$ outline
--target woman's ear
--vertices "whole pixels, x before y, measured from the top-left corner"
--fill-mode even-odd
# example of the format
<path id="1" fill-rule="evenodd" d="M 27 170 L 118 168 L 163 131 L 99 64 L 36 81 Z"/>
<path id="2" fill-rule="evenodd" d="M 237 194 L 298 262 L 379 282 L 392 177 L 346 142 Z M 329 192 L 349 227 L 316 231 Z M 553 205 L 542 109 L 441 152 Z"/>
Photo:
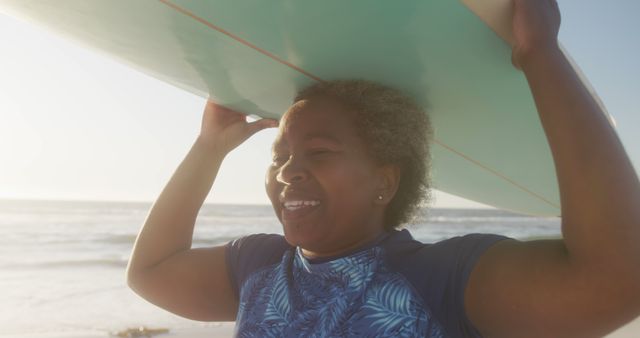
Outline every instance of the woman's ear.
<path id="1" fill-rule="evenodd" d="M 387 164 L 379 167 L 379 179 L 377 189 L 378 194 L 375 199 L 376 204 L 382 204 L 386 205 L 392 200 L 396 193 L 398 188 L 401 175 L 401 171 L 399 166 L 395 164 Z"/>

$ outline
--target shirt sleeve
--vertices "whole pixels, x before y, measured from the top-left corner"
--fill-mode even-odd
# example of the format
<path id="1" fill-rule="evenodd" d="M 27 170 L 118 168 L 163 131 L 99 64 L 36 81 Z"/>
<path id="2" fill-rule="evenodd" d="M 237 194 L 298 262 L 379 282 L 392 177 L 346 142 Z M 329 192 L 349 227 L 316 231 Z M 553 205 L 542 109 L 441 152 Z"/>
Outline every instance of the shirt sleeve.
<path id="1" fill-rule="evenodd" d="M 461 237 L 454 241 L 457 248 L 456 253 L 455 270 L 453 271 L 455 284 L 452 290 L 453 294 L 451 295 L 455 301 L 455 311 L 460 321 L 461 329 L 468 337 L 481 337 L 480 333 L 473 325 L 468 318 L 466 313 L 464 296 L 470 275 L 472 271 L 479 259 L 486 251 L 490 247 L 497 242 L 508 238 L 503 236 L 482 234 L 472 234 Z"/>
<path id="2" fill-rule="evenodd" d="M 456 337 L 481 337 L 479 332 L 468 319 L 466 314 L 464 296 L 470 274 L 481 256 L 485 253 L 488 248 L 497 242 L 508 238 L 503 236 L 488 234 L 470 234 L 460 237 L 456 237 L 426 246 L 422 251 L 422 263 L 426 263 L 423 278 L 422 291 L 428 304 L 443 325 L 449 336 Z"/>
<path id="3" fill-rule="evenodd" d="M 285 251 L 291 248 L 286 241 L 283 236 L 274 234 L 254 234 L 237 239 L 226 244 L 225 249 L 225 259 L 227 271 L 235 296 L 238 298 L 242 285 L 251 273 L 263 267 L 279 263 Z"/>

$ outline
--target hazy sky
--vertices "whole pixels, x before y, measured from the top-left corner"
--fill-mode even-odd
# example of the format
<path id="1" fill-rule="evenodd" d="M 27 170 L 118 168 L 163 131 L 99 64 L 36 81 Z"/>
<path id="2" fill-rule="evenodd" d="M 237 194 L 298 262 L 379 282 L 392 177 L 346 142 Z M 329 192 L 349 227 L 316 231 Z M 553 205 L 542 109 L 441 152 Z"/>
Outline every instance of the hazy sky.
<path id="1" fill-rule="evenodd" d="M 186 153 L 198 133 L 204 100 L 123 66 L 40 29 L 0 14 L 0 180 L 0 198 L 77 199 L 104 200 L 154 200 Z M 640 3 L 636 0 L 605 1 L 587 0 L 559 0 L 563 15 L 560 39 L 587 76 L 617 122 L 619 134 L 637 169 L 640 162 L 640 105 L 637 97 L 640 92 L 640 67 L 637 63 L 640 50 Z M 270 160 L 269 147 L 276 132 L 266 131 L 255 136 L 227 157 L 208 201 L 230 203 L 269 203 L 263 191 L 263 173 Z M 478 204 L 444 194 L 436 194 L 436 207 L 466 207 Z"/>

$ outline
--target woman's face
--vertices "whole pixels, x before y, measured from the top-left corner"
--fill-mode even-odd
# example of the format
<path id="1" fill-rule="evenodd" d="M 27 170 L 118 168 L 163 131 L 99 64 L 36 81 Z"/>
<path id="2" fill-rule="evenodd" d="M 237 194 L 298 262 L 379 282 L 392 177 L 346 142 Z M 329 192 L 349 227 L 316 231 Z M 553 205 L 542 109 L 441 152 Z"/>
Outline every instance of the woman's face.
<path id="1" fill-rule="evenodd" d="M 265 185 L 276 214 L 283 225 L 286 240 L 292 245 L 301 247 L 308 256 L 328 256 L 343 253 L 374 238 L 382 232 L 385 202 L 377 197 L 383 194 L 389 182 L 386 172 L 382 167 L 375 164 L 368 154 L 366 146 L 359 137 L 354 126 L 353 114 L 335 101 L 322 98 L 315 98 L 298 102 L 290 108 L 282 118 L 278 135 L 273 145 L 273 161 L 267 172 Z"/>

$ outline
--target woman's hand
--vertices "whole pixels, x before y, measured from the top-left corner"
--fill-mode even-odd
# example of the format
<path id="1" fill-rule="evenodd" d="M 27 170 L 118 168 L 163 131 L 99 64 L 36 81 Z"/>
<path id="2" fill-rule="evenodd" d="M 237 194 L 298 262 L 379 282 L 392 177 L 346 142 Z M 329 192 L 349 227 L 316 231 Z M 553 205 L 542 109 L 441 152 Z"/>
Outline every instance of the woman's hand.
<path id="1" fill-rule="evenodd" d="M 513 0 L 513 31 L 512 62 L 516 68 L 521 69 L 529 56 L 534 53 L 543 52 L 550 49 L 553 50 L 558 48 L 557 39 L 561 20 L 560 13 L 556 0 Z"/>
<path id="2" fill-rule="evenodd" d="M 266 128 L 277 127 L 278 123 L 276 120 L 264 119 L 252 122 L 247 122 L 247 117 L 240 113 L 219 105 L 208 99 L 204 110 L 200 134 L 198 138 L 198 141 L 226 154 L 232 150 L 258 131 Z"/>

